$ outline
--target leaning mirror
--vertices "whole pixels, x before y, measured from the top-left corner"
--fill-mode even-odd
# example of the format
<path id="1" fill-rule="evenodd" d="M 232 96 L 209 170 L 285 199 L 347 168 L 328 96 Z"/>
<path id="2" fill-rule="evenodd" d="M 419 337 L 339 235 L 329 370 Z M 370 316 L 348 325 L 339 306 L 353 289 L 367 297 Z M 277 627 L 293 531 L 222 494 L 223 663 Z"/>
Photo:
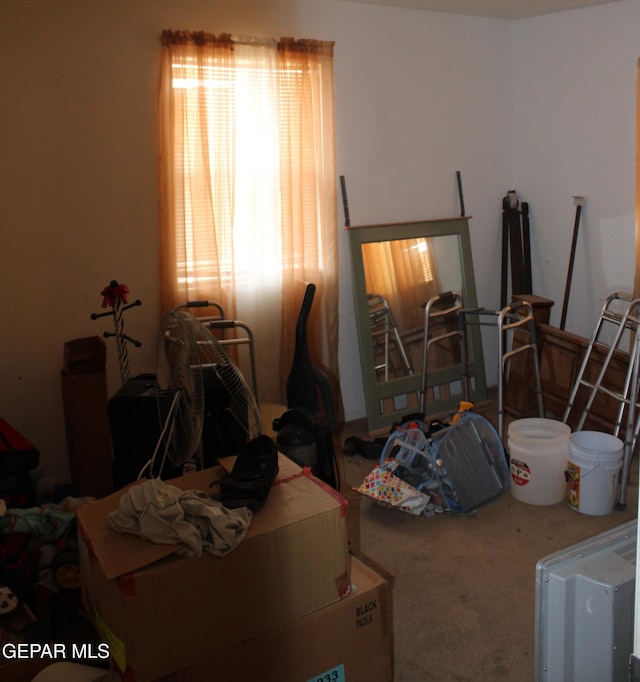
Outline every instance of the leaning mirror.
<path id="1" fill-rule="evenodd" d="M 476 403 L 486 398 L 486 384 L 480 332 L 477 324 L 465 324 L 465 337 L 458 333 L 458 315 L 437 316 L 437 306 L 431 309 L 428 337 L 442 339 L 429 345 L 427 376 L 423 379 L 424 354 L 425 306 L 428 301 L 447 292 L 456 292 L 465 309 L 476 308 L 477 302 L 469 233 L 469 219 L 464 217 L 417 222 L 348 227 L 348 238 L 352 267 L 355 310 L 368 423 L 371 432 L 387 428 L 401 417 L 419 409 L 421 388 L 424 392 L 423 407 L 428 416 L 454 411 L 464 396 L 463 376 L 468 384 L 468 398 Z M 463 349 L 460 344 L 464 337 L 466 341 Z"/>

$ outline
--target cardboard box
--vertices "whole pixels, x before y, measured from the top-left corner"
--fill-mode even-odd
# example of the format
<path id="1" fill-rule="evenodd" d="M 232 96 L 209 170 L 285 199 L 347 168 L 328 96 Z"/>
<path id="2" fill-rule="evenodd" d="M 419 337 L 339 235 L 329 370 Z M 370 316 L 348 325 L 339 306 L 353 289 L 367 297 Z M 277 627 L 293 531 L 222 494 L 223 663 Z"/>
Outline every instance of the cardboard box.
<path id="1" fill-rule="evenodd" d="M 112 661 L 133 680 L 150 680 L 262 634 L 337 601 L 349 586 L 345 499 L 280 454 L 280 472 L 264 506 L 254 514 L 247 535 L 234 551 L 222 558 L 207 554 L 197 559 L 184 559 L 173 555 L 176 545 L 158 545 L 131 535 L 115 533 L 108 525 L 106 514 L 115 509 L 124 490 L 78 509 L 83 600 L 102 637 L 109 643 Z M 218 467 L 173 479 L 171 483 L 183 489 L 208 490 L 211 482 L 223 473 Z"/>
<path id="2" fill-rule="evenodd" d="M 105 370 L 106 348 L 104 341 L 97 336 L 65 342 L 61 382 L 66 436 L 72 487 L 76 496 L 102 497 L 113 492 L 112 475 L 112 459 L 111 436 L 107 413 L 107 383 Z"/>
<path id="3" fill-rule="evenodd" d="M 338 602 L 270 632 L 203 660 L 163 678 L 163 682 L 227 682 L 245 680 L 258 680 L 262 682 L 311 682 L 329 680 L 340 682 L 391 682 L 393 678 L 393 628 L 391 587 L 382 577 L 353 557 L 351 563 L 351 579 L 354 589 L 349 596 Z"/>

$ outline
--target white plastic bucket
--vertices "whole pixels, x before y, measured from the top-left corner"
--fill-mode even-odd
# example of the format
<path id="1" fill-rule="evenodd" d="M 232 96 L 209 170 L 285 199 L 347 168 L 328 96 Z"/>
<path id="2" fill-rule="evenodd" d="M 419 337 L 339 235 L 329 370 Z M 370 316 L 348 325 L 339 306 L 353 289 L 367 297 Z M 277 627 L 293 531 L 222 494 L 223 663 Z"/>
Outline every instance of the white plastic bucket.
<path id="1" fill-rule="evenodd" d="M 572 434 L 569 440 L 569 459 L 567 469 L 567 494 L 569 506 L 584 514 L 598 516 L 607 515 L 613 511 L 617 493 L 619 473 L 622 466 L 624 443 L 618 438 L 609 434 L 593 431 L 581 431 Z"/>
<path id="2" fill-rule="evenodd" d="M 510 459 L 511 489 L 512 496 L 519 501 L 534 505 L 547 505 L 558 504 L 566 500 L 566 488 L 565 475 L 568 459 L 568 443 L 571 430 L 567 424 L 556 420 L 541 418 L 526 418 L 511 422 L 508 427 L 508 447 Z"/>

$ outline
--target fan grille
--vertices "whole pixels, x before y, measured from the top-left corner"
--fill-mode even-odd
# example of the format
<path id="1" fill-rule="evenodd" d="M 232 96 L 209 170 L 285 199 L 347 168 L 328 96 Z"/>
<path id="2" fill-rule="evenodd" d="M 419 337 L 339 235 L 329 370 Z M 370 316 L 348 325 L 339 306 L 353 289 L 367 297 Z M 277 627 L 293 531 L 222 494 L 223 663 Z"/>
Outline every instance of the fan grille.
<path id="1" fill-rule="evenodd" d="M 162 438 L 167 456 L 174 465 L 179 466 L 195 454 L 201 439 L 204 417 L 204 389 L 196 336 L 188 314 L 181 312 L 166 315 L 160 338 L 157 379 L 161 390 L 158 395 L 158 407 L 161 424 L 164 426 Z"/>
<path id="2" fill-rule="evenodd" d="M 171 422 L 171 436 L 165 436 L 167 444 L 167 455 L 174 464 L 179 466 L 195 452 L 202 440 L 203 425 L 205 418 L 215 422 L 218 435 L 227 434 L 218 440 L 229 443 L 230 451 L 213 453 L 215 457 L 236 454 L 240 447 L 262 433 L 262 424 L 257 402 L 240 371 L 231 360 L 216 337 L 197 318 L 182 309 L 170 313 L 166 316 L 160 340 L 158 371 L 158 381 L 165 395 L 158 403 L 162 423 Z M 175 400 L 177 404 L 171 415 L 171 404 Z M 242 442 L 238 442 L 238 431 L 243 435 Z"/>

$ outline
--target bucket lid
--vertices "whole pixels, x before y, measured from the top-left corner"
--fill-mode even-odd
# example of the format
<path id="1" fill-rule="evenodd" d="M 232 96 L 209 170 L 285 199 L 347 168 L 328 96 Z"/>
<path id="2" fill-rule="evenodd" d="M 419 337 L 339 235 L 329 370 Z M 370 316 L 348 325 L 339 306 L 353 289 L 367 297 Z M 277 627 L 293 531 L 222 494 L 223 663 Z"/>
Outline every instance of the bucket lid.
<path id="1" fill-rule="evenodd" d="M 596 431 L 579 431 L 572 434 L 569 438 L 569 445 L 570 449 L 576 449 L 584 454 L 600 457 L 619 457 L 624 449 L 624 443 L 618 438 L 610 434 Z"/>

